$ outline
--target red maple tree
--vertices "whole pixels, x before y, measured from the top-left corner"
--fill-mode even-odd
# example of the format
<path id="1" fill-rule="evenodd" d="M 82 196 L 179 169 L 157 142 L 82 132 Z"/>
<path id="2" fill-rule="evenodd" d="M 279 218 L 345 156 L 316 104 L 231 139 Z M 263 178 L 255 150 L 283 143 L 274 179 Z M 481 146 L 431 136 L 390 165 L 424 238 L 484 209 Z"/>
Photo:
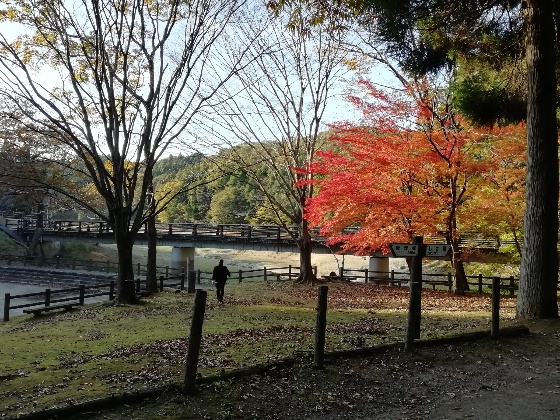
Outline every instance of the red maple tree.
<path id="1" fill-rule="evenodd" d="M 321 235 L 327 237 L 329 244 L 340 244 L 344 250 L 363 255 L 381 250 L 387 253 L 389 242 L 409 242 L 413 236 L 443 236 L 452 246 L 452 262 L 455 272 L 455 289 L 460 294 L 468 288 L 463 265 L 466 252 L 458 247 L 461 233 L 482 225 L 478 222 L 481 210 L 489 213 L 488 206 L 483 206 L 484 200 L 476 194 L 499 188 L 500 173 L 505 174 L 506 166 L 499 167 L 492 141 L 500 138 L 507 130 L 501 127 L 473 128 L 454 113 L 448 103 L 439 96 L 426 94 L 426 85 L 412 85 L 404 92 L 390 95 L 364 80 L 361 85 L 367 90 L 368 102 L 354 97 L 350 99 L 363 110 L 364 119 L 360 125 L 338 124 L 331 139 L 335 142 L 334 150 L 320 153 L 320 159 L 306 169 L 312 172 L 320 193 L 307 201 L 306 217 L 313 226 L 318 226 Z"/>

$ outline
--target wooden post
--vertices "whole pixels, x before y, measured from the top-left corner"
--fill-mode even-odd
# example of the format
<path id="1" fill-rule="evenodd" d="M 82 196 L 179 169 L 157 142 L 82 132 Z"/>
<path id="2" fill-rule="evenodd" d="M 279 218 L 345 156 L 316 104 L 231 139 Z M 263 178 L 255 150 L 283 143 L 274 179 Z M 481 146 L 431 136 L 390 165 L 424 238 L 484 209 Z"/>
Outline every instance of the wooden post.
<path id="1" fill-rule="evenodd" d="M 180 290 L 184 290 L 185 284 L 185 274 L 184 269 L 181 273 L 181 275 Z"/>
<path id="2" fill-rule="evenodd" d="M 4 312 L 4 322 L 9 321 L 9 316 L 10 302 L 11 298 L 10 293 L 5 293 Z"/>
<path id="3" fill-rule="evenodd" d="M 169 266 L 166 266 L 165 269 L 165 277 L 168 278 L 169 278 Z M 184 274 L 184 270 L 182 273 Z"/>
<path id="4" fill-rule="evenodd" d="M 482 274 L 479 274 L 478 277 L 478 292 L 481 293 L 483 292 L 483 278 Z"/>
<path id="5" fill-rule="evenodd" d="M 45 292 L 45 306 L 50 306 L 51 295 L 51 291 L 50 289 L 46 289 Z"/>
<path id="6" fill-rule="evenodd" d="M 85 285 L 84 287 L 83 283 L 82 285 L 79 285 L 79 304 L 84 306 Z"/>
<path id="7" fill-rule="evenodd" d="M 110 271 L 110 261 L 108 260 L 106 260 L 106 272 L 109 273 Z"/>
<path id="8" fill-rule="evenodd" d="M 56 256 L 56 268 L 58 269 L 60 266 L 60 257 L 58 256 Z"/>
<path id="9" fill-rule="evenodd" d="M 265 283 L 267 280 L 267 268 L 265 267 L 263 269 L 263 273 L 265 275 L 263 275 Z"/>
<path id="10" fill-rule="evenodd" d="M 370 270 L 366 269 L 364 271 L 364 283 L 368 283 L 369 281 L 369 271 Z"/>
<path id="11" fill-rule="evenodd" d="M 327 297 L 328 295 L 328 286 L 319 286 L 318 291 L 317 316 L 316 325 L 315 340 L 314 363 L 313 367 L 316 369 L 324 369 L 324 354 L 326 330 Z"/>
<path id="12" fill-rule="evenodd" d="M 491 330 L 491 334 L 492 338 L 498 338 L 499 334 L 499 317 L 500 295 L 500 277 L 492 277 L 492 311 Z"/>
<path id="13" fill-rule="evenodd" d="M 114 283 L 113 279 L 110 283 L 109 294 L 109 300 L 113 300 L 114 298 L 115 281 Z"/>
<path id="14" fill-rule="evenodd" d="M 188 272 L 187 281 L 187 292 L 190 293 L 195 293 L 196 271 L 190 271 Z"/>
<path id="15" fill-rule="evenodd" d="M 136 290 L 135 290 L 137 293 L 140 292 L 141 288 L 140 279 L 140 277 L 137 277 L 136 282 Z"/>
<path id="16" fill-rule="evenodd" d="M 512 296 L 515 294 L 514 285 L 515 287 L 515 280 L 513 276 L 510 276 L 510 286 L 511 286 L 509 294 Z"/>
<path id="17" fill-rule="evenodd" d="M 200 268 L 197 272 L 197 284 L 201 284 L 201 271 Z"/>
<path id="18" fill-rule="evenodd" d="M 187 349 L 186 366 L 185 370 L 184 385 L 183 389 L 185 393 L 190 394 L 194 392 L 196 383 L 196 375 L 202 335 L 202 331 L 206 302 L 207 292 L 201 289 L 197 289 L 195 296 L 194 307 L 188 344 Z"/>
<path id="19" fill-rule="evenodd" d="M 137 276 L 140 276 L 141 274 L 141 267 L 140 263 L 137 263 Z"/>
<path id="20" fill-rule="evenodd" d="M 164 287 L 164 276 L 160 276 L 159 279 L 159 291 L 162 292 Z"/>
<path id="21" fill-rule="evenodd" d="M 405 351 L 410 352 L 414 350 L 414 339 L 420 337 L 421 298 L 422 278 L 422 260 L 424 252 L 423 237 L 419 236 L 415 236 L 411 242 L 418 245 L 418 255 L 411 257 L 412 260 L 410 274 L 410 294 L 408 315 L 407 330 L 405 346 Z"/>
<path id="22" fill-rule="evenodd" d="M 242 279 L 243 275 L 242 274 L 242 270 L 239 270 L 238 275 L 239 276 L 238 279 L 239 280 L 238 283 L 240 284 L 242 283 Z"/>

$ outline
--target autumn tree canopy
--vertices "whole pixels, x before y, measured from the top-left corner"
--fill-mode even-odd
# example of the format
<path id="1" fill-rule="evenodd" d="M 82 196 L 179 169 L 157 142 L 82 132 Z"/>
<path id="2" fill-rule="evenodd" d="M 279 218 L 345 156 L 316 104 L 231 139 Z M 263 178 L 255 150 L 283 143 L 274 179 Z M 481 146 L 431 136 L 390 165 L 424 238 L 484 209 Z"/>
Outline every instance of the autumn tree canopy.
<path id="1" fill-rule="evenodd" d="M 466 285 L 463 266 L 464 256 L 458 245 L 461 234 L 476 229 L 488 232 L 488 226 L 480 222 L 481 218 L 494 221 L 503 216 L 506 210 L 512 212 L 514 207 L 488 206 L 486 201 L 491 190 L 495 194 L 512 187 L 515 175 L 503 180 L 512 151 L 499 149 L 495 143 L 505 138 L 523 145 L 524 128 L 520 126 L 481 128 L 471 127 L 444 102 L 438 102 L 438 94 L 427 95 L 419 102 L 409 91 L 388 93 L 367 82 L 361 82 L 367 90 L 368 100 L 353 98 L 354 102 L 362 109 L 364 117 L 359 126 L 344 124 L 338 126 L 333 137 L 336 145 L 331 152 L 319 152 L 320 160 L 309 166 L 309 170 L 318 177 L 319 193 L 307 201 L 306 216 L 312 225 L 320 227 L 320 232 L 329 238 L 330 243 L 341 243 L 343 248 L 359 254 L 366 254 L 377 251 L 388 252 L 389 242 L 408 242 L 416 235 L 442 235 L 452 245 L 457 291 L 464 292 Z M 356 233 L 343 233 L 345 228 L 356 227 Z M 408 88 L 425 92 L 424 87 L 412 85 Z M 511 227 L 504 222 L 500 226 L 505 229 Z M 518 213 L 513 217 L 520 219 L 522 215 Z"/>

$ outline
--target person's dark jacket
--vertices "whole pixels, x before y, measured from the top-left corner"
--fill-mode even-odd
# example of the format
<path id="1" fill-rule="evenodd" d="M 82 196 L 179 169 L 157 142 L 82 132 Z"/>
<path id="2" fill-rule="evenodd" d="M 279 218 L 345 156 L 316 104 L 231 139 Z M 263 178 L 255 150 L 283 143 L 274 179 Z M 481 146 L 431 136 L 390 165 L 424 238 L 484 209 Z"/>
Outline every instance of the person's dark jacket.
<path id="1" fill-rule="evenodd" d="M 231 275 L 227 267 L 222 265 L 219 265 L 214 267 L 213 274 L 212 278 L 218 283 L 226 283 L 228 276 L 230 276 Z"/>

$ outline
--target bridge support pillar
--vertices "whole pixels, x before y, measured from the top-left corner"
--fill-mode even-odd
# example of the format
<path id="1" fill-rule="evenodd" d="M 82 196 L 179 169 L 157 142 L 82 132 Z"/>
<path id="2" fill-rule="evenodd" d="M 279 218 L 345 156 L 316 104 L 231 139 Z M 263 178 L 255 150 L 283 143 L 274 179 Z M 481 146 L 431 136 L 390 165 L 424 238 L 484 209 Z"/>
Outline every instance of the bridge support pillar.
<path id="1" fill-rule="evenodd" d="M 47 258 L 52 258 L 58 256 L 60 253 L 61 244 L 60 241 L 42 241 L 38 243 L 38 254 L 43 256 Z"/>
<path id="2" fill-rule="evenodd" d="M 186 273 L 190 271 L 194 271 L 194 265 L 195 247 L 175 247 L 175 245 L 172 249 L 171 262 L 171 268 L 176 269 L 179 273 L 184 268 Z"/>
<path id="3" fill-rule="evenodd" d="M 368 270 L 369 276 L 372 280 L 377 282 L 385 280 L 389 280 L 390 276 L 389 263 L 389 257 L 376 257 L 370 256 L 369 261 Z"/>

